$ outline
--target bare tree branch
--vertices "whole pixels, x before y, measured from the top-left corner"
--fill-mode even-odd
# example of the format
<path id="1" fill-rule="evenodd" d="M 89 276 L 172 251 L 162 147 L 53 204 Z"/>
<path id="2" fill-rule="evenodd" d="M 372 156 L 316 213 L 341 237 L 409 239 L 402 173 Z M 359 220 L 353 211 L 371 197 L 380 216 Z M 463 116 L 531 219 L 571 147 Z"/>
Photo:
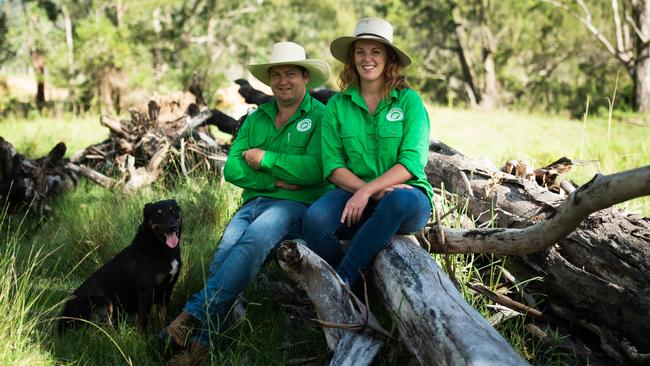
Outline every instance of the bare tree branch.
<path id="1" fill-rule="evenodd" d="M 618 9 L 618 0 L 611 0 L 611 4 L 612 8 L 615 27 L 617 47 L 618 50 L 624 50 L 625 46 L 623 40 L 623 32 L 622 28 L 621 21 Z"/>
<path id="2" fill-rule="evenodd" d="M 590 13 L 586 5 L 583 0 L 575 0 L 576 3 L 582 8 L 584 13 L 583 15 L 572 9 L 566 4 L 560 1 L 554 0 L 541 0 L 551 5 L 564 10 L 568 12 L 586 26 L 589 31 L 604 45 L 608 52 L 614 56 L 630 70 L 633 69 L 635 61 L 633 57 L 630 49 L 616 49 L 605 36 L 592 22 Z"/>
<path id="3" fill-rule="evenodd" d="M 463 230 L 444 228 L 445 243 L 440 243 L 437 237 L 437 227 L 430 228 L 428 238 L 433 253 L 488 253 L 508 255 L 517 255 L 530 253 L 542 250 L 551 246 L 569 234 L 591 213 L 634 198 L 650 195 L 650 165 L 639 168 L 606 176 L 597 175 L 590 181 L 571 194 L 555 211 L 550 217 L 524 229 L 489 228 L 483 229 Z"/>

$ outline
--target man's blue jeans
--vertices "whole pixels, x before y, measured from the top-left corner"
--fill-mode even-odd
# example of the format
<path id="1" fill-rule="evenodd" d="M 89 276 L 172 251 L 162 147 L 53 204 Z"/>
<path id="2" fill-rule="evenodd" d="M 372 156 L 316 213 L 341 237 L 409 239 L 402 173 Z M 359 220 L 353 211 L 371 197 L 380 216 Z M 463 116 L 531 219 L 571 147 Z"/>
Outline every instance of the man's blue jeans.
<path id="1" fill-rule="evenodd" d="M 304 220 L 303 229 L 307 245 L 315 252 L 335 268 L 340 277 L 353 287 L 359 278 L 359 270 L 364 270 L 370 266 L 374 258 L 389 242 L 393 235 L 413 233 L 423 228 L 428 221 L 431 211 L 431 205 L 427 196 L 420 189 L 397 189 L 387 193 L 379 202 L 370 200 L 359 223 L 352 227 L 348 227 L 340 222 L 340 218 L 347 201 L 353 194 L 338 188 L 326 194 L 310 206 Z M 351 239 L 348 250 L 344 253 L 339 241 L 341 239 Z"/>
<path id="2" fill-rule="evenodd" d="M 238 210 L 226 228 L 209 269 L 204 288 L 190 297 L 183 310 L 198 319 L 203 325 L 201 330 L 194 333 L 193 339 L 205 345 L 209 344 L 236 298 L 254 279 L 268 256 L 279 243 L 286 239 L 302 238 L 302 221 L 308 206 L 295 201 L 258 197 L 249 201 Z"/>

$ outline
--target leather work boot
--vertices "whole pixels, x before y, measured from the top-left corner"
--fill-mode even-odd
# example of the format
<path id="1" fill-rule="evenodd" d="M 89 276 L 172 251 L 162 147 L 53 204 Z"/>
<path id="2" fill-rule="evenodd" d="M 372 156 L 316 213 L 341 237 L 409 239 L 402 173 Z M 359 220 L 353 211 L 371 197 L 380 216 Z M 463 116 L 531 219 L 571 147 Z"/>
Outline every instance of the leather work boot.
<path id="1" fill-rule="evenodd" d="M 198 342 L 192 341 L 190 344 L 189 349 L 183 351 L 177 354 L 172 357 L 166 362 L 166 366 L 199 366 L 203 365 L 208 358 L 209 354 L 209 348 Z"/>
<path id="2" fill-rule="evenodd" d="M 189 342 L 192 331 L 200 326 L 200 322 L 193 316 L 186 312 L 182 312 L 166 327 L 165 327 L 159 336 L 161 340 L 166 342 L 168 341 L 177 347 L 186 347 Z"/>

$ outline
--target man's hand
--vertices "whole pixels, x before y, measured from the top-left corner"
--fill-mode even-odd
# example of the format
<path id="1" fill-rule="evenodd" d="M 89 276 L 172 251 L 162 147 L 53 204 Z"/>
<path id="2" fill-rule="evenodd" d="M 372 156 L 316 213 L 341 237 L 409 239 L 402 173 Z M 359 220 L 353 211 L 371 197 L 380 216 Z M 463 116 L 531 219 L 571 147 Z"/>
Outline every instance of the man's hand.
<path id="1" fill-rule="evenodd" d="M 387 193 L 392 191 L 396 189 L 406 189 L 410 190 L 414 188 L 413 187 L 407 184 L 395 184 L 397 185 L 390 186 L 386 188 L 379 192 L 378 192 L 371 196 L 371 199 L 378 201 L 382 199 L 385 195 Z"/>
<path id="2" fill-rule="evenodd" d="M 261 167 L 261 162 L 266 151 L 258 148 L 253 148 L 251 149 L 245 150 L 242 154 L 248 165 L 255 170 L 259 170 Z"/>
<path id="3" fill-rule="evenodd" d="M 290 184 L 280 180 L 276 180 L 276 187 L 288 190 L 299 190 L 303 187 L 296 185 Z"/>

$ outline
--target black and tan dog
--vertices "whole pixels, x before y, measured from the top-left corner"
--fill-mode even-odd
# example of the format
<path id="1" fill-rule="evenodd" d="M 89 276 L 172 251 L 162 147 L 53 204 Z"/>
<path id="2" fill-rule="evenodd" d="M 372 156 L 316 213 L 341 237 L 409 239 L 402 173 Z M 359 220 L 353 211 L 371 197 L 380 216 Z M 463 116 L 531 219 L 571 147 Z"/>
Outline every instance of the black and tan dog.
<path id="1" fill-rule="evenodd" d="M 75 319 L 109 321 L 114 311 L 123 311 L 130 314 L 136 314 L 137 332 L 142 333 L 147 326 L 151 306 L 156 303 L 160 316 L 164 319 L 166 306 L 168 305 L 173 288 L 178 278 L 181 266 L 180 251 L 181 222 L 180 209 L 175 200 L 165 200 L 146 204 L 143 210 L 143 221 L 139 226 L 132 243 L 94 273 L 74 292 L 73 296 L 66 304 L 59 323 L 59 333 L 75 323 Z"/>

